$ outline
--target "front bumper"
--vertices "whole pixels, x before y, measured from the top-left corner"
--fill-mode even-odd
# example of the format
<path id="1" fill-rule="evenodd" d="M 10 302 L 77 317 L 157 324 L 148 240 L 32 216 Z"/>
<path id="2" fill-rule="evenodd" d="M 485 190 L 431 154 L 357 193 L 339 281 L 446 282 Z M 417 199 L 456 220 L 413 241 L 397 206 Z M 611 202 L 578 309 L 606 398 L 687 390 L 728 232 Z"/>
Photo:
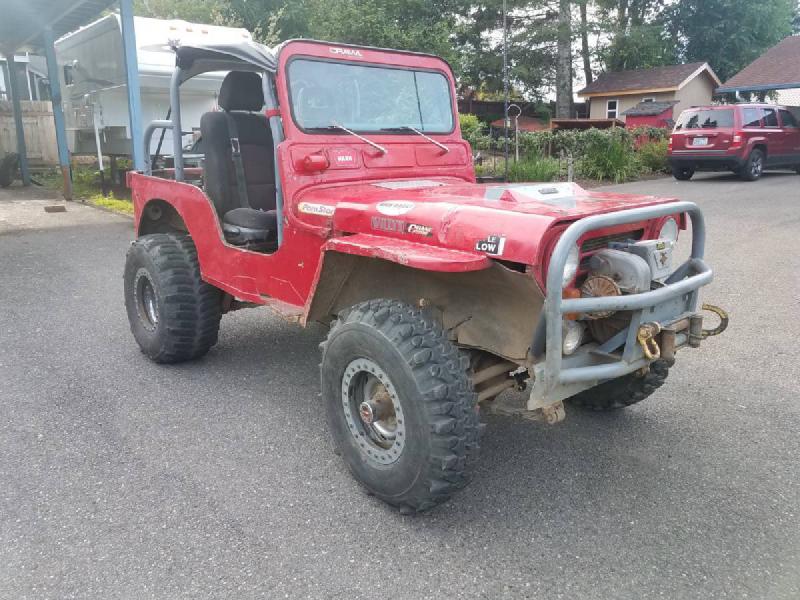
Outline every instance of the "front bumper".
<path id="1" fill-rule="evenodd" d="M 690 151 L 678 151 L 670 154 L 668 160 L 671 167 L 676 168 L 692 168 L 696 170 L 736 170 L 742 167 L 747 160 L 739 156 L 722 153 L 714 154 Z"/>
<path id="2" fill-rule="evenodd" d="M 571 224 L 561 236 L 551 256 L 544 309 L 532 343 L 534 385 L 528 403 L 528 410 L 543 408 L 605 381 L 623 376 L 648 366 L 650 362 L 636 339 L 641 324 L 655 322 L 668 332 L 671 350 L 687 345 L 697 346 L 700 340 L 698 306 L 699 289 L 713 280 L 713 273 L 703 260 L 705 240 L 704 219 L 698 206 L 689 202 L 677 202 L 647 207 L 588 217 Z M 662 287 L 644 293 L 590 298 L 563 299 L 561 282 L 569 251 L 585 233 L 602 228 L 647 220 L 680 213 L 688 214 L 692 223 L 692 249 L 690 258 L 669 276 Z M 563 356 L 562 341 L 562 320 L 564 314 L 599 312 L 603 311 L 630 311 L 631 321 L 629 326 L 603 344 L 587 344 L 568 357 Z"/>

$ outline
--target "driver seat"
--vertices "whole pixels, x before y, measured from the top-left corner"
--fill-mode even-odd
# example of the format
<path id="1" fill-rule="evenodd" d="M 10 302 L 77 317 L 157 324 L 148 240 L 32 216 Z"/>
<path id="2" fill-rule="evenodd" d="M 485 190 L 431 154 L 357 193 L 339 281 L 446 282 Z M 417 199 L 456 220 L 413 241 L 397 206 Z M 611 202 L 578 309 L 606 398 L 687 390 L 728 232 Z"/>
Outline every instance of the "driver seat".
<path id="1" fill-rule="evenodd" d="M 232 71 L 223 79 L 217 102 L 224 112 L 206 112 L 201 118 L 200 127 L 205 151 L 204 172 L 205 189 L 221 220 L 226 241 L 232 244 L 264 249 L 274 245 L 277 239 L 276 190 L 273 139 L 266 115 L 258 113 L 264 105 L 262 81 L 259 75 L 253 72 Z M 233 150 L 238 144 L 241 170 L 237 165 Z"/>

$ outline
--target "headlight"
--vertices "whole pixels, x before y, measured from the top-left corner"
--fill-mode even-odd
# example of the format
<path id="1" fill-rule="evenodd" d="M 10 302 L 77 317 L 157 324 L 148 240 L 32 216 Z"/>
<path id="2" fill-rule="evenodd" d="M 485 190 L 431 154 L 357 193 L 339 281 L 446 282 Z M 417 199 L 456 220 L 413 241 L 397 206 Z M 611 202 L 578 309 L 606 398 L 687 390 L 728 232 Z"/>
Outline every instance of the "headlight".
<path id="1" fill-rule="evenodd" d="M 678 238 L 679 228 L 677 222 L 672 218 L 668 218 L 663 224 L 659 233 L 659 239 L 666 239 L 671 241 L 676 242 Z"/>
<path id="2" fill-rule="evenodd" d="M 564 319 L 563 321 L 562 334 L 562 351 L 564 355 L 570 355 L 576 351 L 583 341 L 584 333 L 584 325 L 581 323 L 576 321 Z"/>
<path id="3" fill-rule="evenodd" d="M 564 269 L 562 283 L 562 288 L 567 287 L 572 281 L 576 275 L 580 259 L 580 252 L 579 248 L 576 244 L 570 251 L 567 258 Z"/>

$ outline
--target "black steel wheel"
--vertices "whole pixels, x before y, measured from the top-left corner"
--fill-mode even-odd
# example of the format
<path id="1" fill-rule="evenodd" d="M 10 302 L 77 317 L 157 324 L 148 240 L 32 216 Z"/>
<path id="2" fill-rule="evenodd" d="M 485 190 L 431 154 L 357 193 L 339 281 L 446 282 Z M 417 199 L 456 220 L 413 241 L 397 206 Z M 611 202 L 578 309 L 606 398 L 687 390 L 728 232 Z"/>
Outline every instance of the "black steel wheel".
<path id="1" fill-rule="evenodd" d="M 131 330 L 143 353 L 157 363 L 175 363 L 197 358 L 205 354 L 216 343 L 221 315 L 222 292 L 202 280 L 195 247 L 189 235 L 169 233 L 145 235 L 133 242 L 127 254 L 124 276 L 125 303 Z"/>
<path id="2" fill-rule="evenodd" d="M 691 179 L 695 173 L 695 169 L 692 167 L 682 167 L 672 166 L 672 174 L 675 179 L 683 181 Z"/>
<path id="3" fill-rule="evenodd" d="M 757 148 L 751 151 L 746 162 L 740 169 L 739 174 L 742 179 L 746 181 L 756 181 L 762 176 L 765 163 L 765 156 L 763 152 Z"/>
<path id="4" fill-rule="evenodd" d="M 354 476 L 369 492 L 406 513 L 424 511 L 444 501 L 469 482 L 478 455 L 480 424 L 476 406 L 477 398 L 467 373 L 469 361 L 448 339 L 439 326 L 420 311 L 399 301 L 380 299 L 358 304 L 342 314 L 333 324 L 323 348 L 321 369 L 322 389 L 329 425 L 335 445 Z"/>
<path id="5" fill-rule="evenodd" d="M 611 380 L 572 396 L 567 401 L 572 404 L 587 409 L 597 411 L 609 411 L 627 407 L 642 401 L 648 397 L 664 384 L 669 372 L 669 365 L 664 359 L 652 362 L 646 374 L 634 373 Z"/>

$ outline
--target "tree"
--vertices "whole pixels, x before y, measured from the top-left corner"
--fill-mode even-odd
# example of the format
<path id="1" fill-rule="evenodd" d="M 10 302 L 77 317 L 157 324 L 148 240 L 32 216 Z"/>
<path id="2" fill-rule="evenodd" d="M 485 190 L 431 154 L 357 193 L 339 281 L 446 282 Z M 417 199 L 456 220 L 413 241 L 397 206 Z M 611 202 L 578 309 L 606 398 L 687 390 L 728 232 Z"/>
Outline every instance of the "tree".
<path id="1" fill-rule="evenodd" d="M 601 50 L 600 57 L 606 69 L 612 71 L 647 68 L 675 63 L 676 59 L 674 40 L 670 37 L 666 19 L 665 0 L 597 0 L 597 11 L 601 32 L 606 32 L 611 41 Z"/>
<path id="2" fill-rule="evenodd" d="M 136 15 L 164 19 L 180 19 L 197 23 L 213 24 L 219 22 L 222 6 L 222 0 L 134 0 L 134 11 Z"/>
<path id="3" fill-rule="evenodd" d="M 571 0 L 559 0 L 559 6 L 557 36 L 557 58 L 556 81 L 556 118 L 570 118 L 572 114 L 572 42 L 571 19 Z"/>
<path id="4" fill-rule="evenodd" d="M 589 33 L 588 12 L 587 8 L 588 0 L 579 0 L 580 22 L 581 50 L 581 55 L 583 66 L 584 78 L 587 85 L 593 82 L 593 75 L 591 59 L 591 54 L 589 44 Z"/>
<path id="5" fill-rule="evenodd" d="M 671 15 L 671 22 L 674 38 L 680 42 L 682 56 L 687 62 L 708 61 L 721 79 L 725 81 L 792 32 L 792 19 L 797 8 L 796 0 L 762 0 L 756 3 L 733 0 L 678 0 Z"/>

